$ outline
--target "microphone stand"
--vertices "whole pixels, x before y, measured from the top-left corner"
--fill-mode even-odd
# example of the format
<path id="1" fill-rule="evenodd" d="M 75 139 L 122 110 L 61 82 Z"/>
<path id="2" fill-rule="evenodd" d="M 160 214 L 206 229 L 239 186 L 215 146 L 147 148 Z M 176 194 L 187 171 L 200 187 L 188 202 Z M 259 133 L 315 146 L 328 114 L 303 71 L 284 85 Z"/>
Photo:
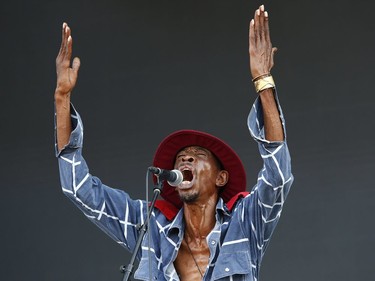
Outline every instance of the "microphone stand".
<path id="1" fill-rule="evenodd" d="M 129 280 L 130 276 L 133 272 L 134 264 L 137 255 L 142 243 L 143 239 L 144 236 L 147 231 L 148 227 L 148 223 L 151 217 L 152 212 L 157 198 L 161 192 L 162 186 L 162 182 L 158 180 L 157 184 L 154 188 L 153 192 L 153 196 L 149 209 L 149 214 L 148 218 L 141 227 L 137 241 L 129 263 L 127 266 L 123 265 L 120 268 L 121 273 L 124 273 L 124 276 L 122 280 L 125 281 Z"/>

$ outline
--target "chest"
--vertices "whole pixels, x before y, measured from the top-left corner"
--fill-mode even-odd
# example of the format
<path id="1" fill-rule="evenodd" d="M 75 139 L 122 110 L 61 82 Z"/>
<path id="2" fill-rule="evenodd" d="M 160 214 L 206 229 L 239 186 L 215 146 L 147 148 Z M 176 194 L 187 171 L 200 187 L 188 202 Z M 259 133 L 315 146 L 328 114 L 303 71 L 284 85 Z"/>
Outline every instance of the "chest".
<path id="1" fill-rule="evenodd" d="M 149 261 L 151 264 L 153 275 L 157 272 L 157 280 L 203 280 L 202 274 L 205 280 L 253 280 L 252 278 L 257 275 L 257 267 L 252 260 L 254 250 L 250 242 L 250 234 L 243 231 L 240 222 L 232 217 L 231 220 L 218 221 L 215 227 L 199 247 L 192 245 L 190 250 L 184 242 L 182 227 L 181 231 L 166 231 L 161 232 L 160 228 L 153 231 L 150 254 L 148 254 L 147 245 L 142 246 L 143 251 L 139 268 L 136 275 L 139 279 L 148 280 L 148 276 Z"/>
<path id="2" fill-rule="evenodd" d="M 181 280 L 202 280 L 209 263 L 210 255 L 210 251 L 208 246 L 206 240 L 200 240 L 195 243 L 189 243 L 184 239 L 178 251 L 177 256 L 174 262 L 174 266 Z"/>

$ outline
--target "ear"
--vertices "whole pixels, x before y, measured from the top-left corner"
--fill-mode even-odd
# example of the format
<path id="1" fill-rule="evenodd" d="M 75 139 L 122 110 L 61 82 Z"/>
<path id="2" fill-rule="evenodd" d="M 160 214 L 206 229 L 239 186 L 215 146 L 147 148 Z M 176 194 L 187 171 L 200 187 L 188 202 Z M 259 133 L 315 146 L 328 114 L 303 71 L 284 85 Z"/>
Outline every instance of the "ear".
<path id="1" fill-rule="evenodd" d="M 218 187 L 222 187 L 226 185 L 229 179 L 229 175 L 228 171 L 224 170 L 220 170 L 218 173 L 216 180 L 216 186 Z"/>

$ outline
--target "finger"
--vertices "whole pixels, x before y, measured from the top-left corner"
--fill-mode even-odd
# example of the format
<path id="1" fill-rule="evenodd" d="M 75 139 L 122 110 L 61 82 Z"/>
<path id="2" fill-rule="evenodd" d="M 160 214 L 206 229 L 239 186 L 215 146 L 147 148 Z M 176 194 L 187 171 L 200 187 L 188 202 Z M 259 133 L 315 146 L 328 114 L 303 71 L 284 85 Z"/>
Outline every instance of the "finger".
<path id="1" fill-rule="evenodd" d="M 260 16 L 260 11 L 258 8 L 255 12 L 254 17 L 254 30 L 255 42 L 259 40 L 259 32 Z"/>
<path id="2" fill-rule="evenodd" d="M 80 64 L 80 59 L 77 57 L 76 56 L 73 60 L 72 67 L 73 70 L 77 75 L 80 67 L 81 62 Z"/>
<path id="3" fill-rule="evenodd" d="M 63 58 L 65 56 L 66 42 L 66 30 L 67 24 L 64 22 L 62 26 L 61 43 L 60 47 L 56 60 L 56 62 L 60 62 Z"/>
<path id="4" fill-rule="evenodd" d="M 255 37 L 254 24 L 254 20 L 253 18 L 250 22 L 249 27 L 249 49 L 252 47 L 250 46 L 254 47 L 255 43 Z"/>
<path id="5" fill-rule="evenodd" d="M 263 29 L 264 33 L 264 37 L 267 43 L 271 44 L 270 34 L 269 27 L 268 17 L 268 13 L 266 10 L 264 13 L 264 27 Z"/>
<path id="6" fill-rule="evenodd" d="M 259 37 L 262 39 L 264 39 L 264 28 L 265 30 L 264 21 L 264 17 L 265 19 L 264 15 L 265 11 L 264 9 L 264 5 L 261 5 L 258 10 L 259 10 Z"/>
<path id="7" fill-rule="evenodd" d="M 274 56 L 278 49 L 275 47 L 273 47 L 271 52 L 271 56 L 270 69 L 271 71 L 271 69 L 274 65 Z"/>
<path id="8" fill-rule="evenodd" d="M 61 37 L 62 35 L 60 48 L 59 51 L 60 54 L 63 48 L 64 41 L 65 35 L 65 31 L 66 23 L 64 22 L 62 26 L 62 32 Z"/>
<path id="9" fill-rule="evenodd" d="M 71 34 L 70 29 L 71 28 L 67 27 L 67 36 L 65 52 L 64 60 L 66 60 L 70 62 L 72 53 L 72 40 L 73 42 Z"/>
<path id="10" fill-rule="evenodd" d="M 68 49 L 68 39 L 70 35 L 70 29 L 68 25 L 66 23 L 64 27 L 63 40 L 62 45 L 61 54 L 58 55 L 62 56 L 60 58 L 63 62 L 66 58 L 66 57 Z"/>

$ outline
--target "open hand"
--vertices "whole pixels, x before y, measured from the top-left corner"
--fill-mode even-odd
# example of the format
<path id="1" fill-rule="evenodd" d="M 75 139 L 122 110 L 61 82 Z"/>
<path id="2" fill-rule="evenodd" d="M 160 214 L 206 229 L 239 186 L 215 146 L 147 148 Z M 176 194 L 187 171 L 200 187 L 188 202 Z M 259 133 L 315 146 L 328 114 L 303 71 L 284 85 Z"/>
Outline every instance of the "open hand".
<path id="1" fill-rule="evenodd" d="M 70 94 L 72 90 L 75 86 L 77 81 L 79 66 L 80 68 L 80 61 L 78 57 L 74 58 L 73 62 L 71 67 L 72 45 L 72 41 L 71 30 L 65 22 L 62 27 L 62 40 L 60 49 L 56 59 L 57 84 L 55 93 L 58 94 L 65 95 Z"/>
<path id="2" fill-rule="evenodd" d="M 250 66 L 250 71 L 253 79 L 262 75 L 270 73 L 271 70 L 274 64 L 274 54 L 277 50 L 277 48 L 272 47 L 270 36 L 268 18 L 268 14 L 265 10 L 262 4 L 255 12 L 254 19 L 250 20 L 249 35 L 249 44 Z"/>

